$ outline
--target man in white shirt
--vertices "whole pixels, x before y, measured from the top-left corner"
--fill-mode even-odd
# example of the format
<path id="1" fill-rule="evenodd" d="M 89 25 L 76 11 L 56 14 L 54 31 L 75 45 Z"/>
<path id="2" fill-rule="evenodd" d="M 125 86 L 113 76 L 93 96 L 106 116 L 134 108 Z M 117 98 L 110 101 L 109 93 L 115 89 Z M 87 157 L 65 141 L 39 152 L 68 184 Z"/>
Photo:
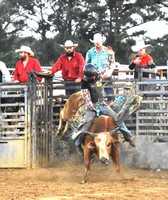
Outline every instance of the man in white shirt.
<path id="1" fill-rule="evenodd" d="M 9 71 L 4 62 L 0 61 L 0 83 L 3 82 L 3 74 L 5 77 L 5 82 L 7 83 L 11 83 L 11 77 Z"/>

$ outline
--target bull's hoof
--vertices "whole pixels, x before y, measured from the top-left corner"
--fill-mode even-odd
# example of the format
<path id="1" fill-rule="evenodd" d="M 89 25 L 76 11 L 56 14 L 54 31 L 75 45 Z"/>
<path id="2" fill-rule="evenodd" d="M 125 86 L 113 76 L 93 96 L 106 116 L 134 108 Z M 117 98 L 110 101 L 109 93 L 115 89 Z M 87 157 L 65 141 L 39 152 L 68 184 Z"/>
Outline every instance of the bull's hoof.
<path id="1" fill-rule="evenodd" d="M 61 131 L 59 130 L 56 131 L 56 136 L 60 136 Z"/>
<path id="2" fill-rule="evenodd" d="M 60 135 L 60 140 L 64 140 L 65 138 L 65 136 L 63 134 L 61 137 Z"/>
<path id="3" fill-rule="evenodd" d="M 83 180 L 82 179 L 81 184 L 86 184 L 88 182 L 85 180 Z"/>
<path id="4" fill-rule="evenodd" d="M 93 163 L 95 159 L 95 154 L 92 154 L 91 157 L 90 164 L 94 164 Z"/>

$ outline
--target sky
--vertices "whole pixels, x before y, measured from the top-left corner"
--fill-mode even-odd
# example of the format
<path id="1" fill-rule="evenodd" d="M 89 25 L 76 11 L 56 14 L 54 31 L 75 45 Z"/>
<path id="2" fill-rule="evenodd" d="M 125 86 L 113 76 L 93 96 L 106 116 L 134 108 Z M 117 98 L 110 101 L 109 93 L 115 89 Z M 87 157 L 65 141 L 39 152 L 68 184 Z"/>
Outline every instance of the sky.
<path id="1" fill-rule="evenodd" d="M 145 35 L 143 36 L 138 36 L 140 37 L 134 39 L 138 40 L 142 40 L 144 36 L 148 37 L 152 38 L 150 39 L 155 39 L 163 37 L 163 35 L 168 34 L 168 22 L 164 21 L 151 21 L 139 26 L 140 27 L 135 27 L 128 30 L 128 35 L 130 32 L 130 34 L 136 30 L 145 30 L 147 31 Z M 167 13 L 168 16 L 168 8 L 165 7 L 161 9 L 163 11 Z M 102 4 L 106 4 L 105 1 L 106 0 L 101 0 L 102 2 Z M 131 3 L 135 2 L 135 0 L 130 0 Z M 134 16 L 138 19 L 138 15 Z"/>
<path id="2" fill-rule="evenodd" d="M 143 36 L 139 36 L 139 39 L 143 38 L 144 36 L 149 37 L 152 39 L 154 39 L 161 38 L 163 35 L 168 34 L 168 21 L 167 23 L 164 21 L 155 21 L 151 22 L 148 22 L 138 27 L 135 27 L 129 30 L 128 31 L 129 35 L 130 34 L 136 30 L 145 30 L 147 31 L 145 35 Z"/>
<path id="3" fill-rule="evenodd" d="M 144 24 L 139 26 L 140 27 L 135 27 L 128 30 L 128 34 L 130 34 L 136 30 L 136 31 L 139 30 L 145 30 L 147 31 L 145 35 L 141 36 L 137 37 L 139 38 L 134 38 L 137 40 L 141 40 L 145 37 L 150 37 L 151 39 L 155 39 L 163 37 L 163 35 L 168 34 L 168 22 L 162 21 L 151 21 L 153 22 L 148 22 Z M 23 33 L 24 37 L 32 35 L 34 35 L 30 32 L 27 31 Z M 51 34 L 53 33 L 48 32 L 47 35 L 48 38 L 52 38 L 56 35 Z M 33 26 L 32 20 L 30 23 L 30 27 Z"/>

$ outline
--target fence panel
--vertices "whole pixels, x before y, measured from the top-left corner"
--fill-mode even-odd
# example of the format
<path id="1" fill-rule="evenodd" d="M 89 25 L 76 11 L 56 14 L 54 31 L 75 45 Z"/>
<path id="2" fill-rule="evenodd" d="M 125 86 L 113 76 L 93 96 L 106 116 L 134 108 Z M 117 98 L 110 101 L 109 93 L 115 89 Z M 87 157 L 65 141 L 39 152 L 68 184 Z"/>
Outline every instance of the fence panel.
<path id="1" fill-rule="evenodd" d="M 139 94 L 143 96 L 142 104 L 140 109 L 137 113 L 136 122 L 136 132 L 137 134 L 136 139 L 137 143 L 136 154 L 136 162 L 134 162 L 137 167 L 157 169 L 168 169 L 168 161 L 167 157 L 168 153 L 168 80 L 149 80 L 147 81 L 137 82 L 137 90 Z"/>
<path id="2" fill-rule="evenodd" d="M 137 121 L 136 119 L 137 127 L 137 134 L 140 135 L 168 135 L 168 85 L 168 81 L 166 80 L 153 80 L 149 81 L 137 82 L 137 88 L 138 94 L 142 95 L 143 97 L 141 108 L 137 113 Z"/>
<path id="3" fill-rule="evenodd" d="M 0 162 L 0 167 L 3 168 L 15 167 L 18 168 L 27 168 L 30 164 L 30 143 L 29 124 L 27 116 L 27 85 L 8 85 L 2 84 L 0 87 L 0 102 L 1 100 L 0 107 Z"/>

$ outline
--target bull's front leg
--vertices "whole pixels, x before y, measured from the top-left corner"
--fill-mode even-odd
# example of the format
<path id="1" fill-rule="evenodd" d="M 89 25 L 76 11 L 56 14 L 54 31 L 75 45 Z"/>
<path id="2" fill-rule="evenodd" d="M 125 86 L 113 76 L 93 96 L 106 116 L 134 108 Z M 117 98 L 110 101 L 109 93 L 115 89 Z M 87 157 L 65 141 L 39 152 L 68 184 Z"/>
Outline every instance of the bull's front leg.
<path id="1" fill-rule="evenodd" d="M 85 170 L 83 180 L 82 179 L 81 184 L 83 184 L 87 183 L 89 179 L 88 176 L 88 175 L 90 171 L 90 163 L 86 164 L 85 165 Z"/>
<path id="2" fill-rule="evenodd" d="M 117 172 L 120 176 L 121 177 L 123 177 L 121 170 L 119 158 L 119 153 L 118 144 L 113 144 L 112 147 L 112 154 L 111 152 L 112 159 L 114 163 L 115 168 Z"/>
<path id="3" fill-rule="evenodd" d="M 89 179 L 90 168 L 91 164 L 91 153 L 88 148 L 84 147 L 84 161 L 85 165 L 84 174 L 83 180 L 80 182 L 83 184 L 87 183 Z"/>

